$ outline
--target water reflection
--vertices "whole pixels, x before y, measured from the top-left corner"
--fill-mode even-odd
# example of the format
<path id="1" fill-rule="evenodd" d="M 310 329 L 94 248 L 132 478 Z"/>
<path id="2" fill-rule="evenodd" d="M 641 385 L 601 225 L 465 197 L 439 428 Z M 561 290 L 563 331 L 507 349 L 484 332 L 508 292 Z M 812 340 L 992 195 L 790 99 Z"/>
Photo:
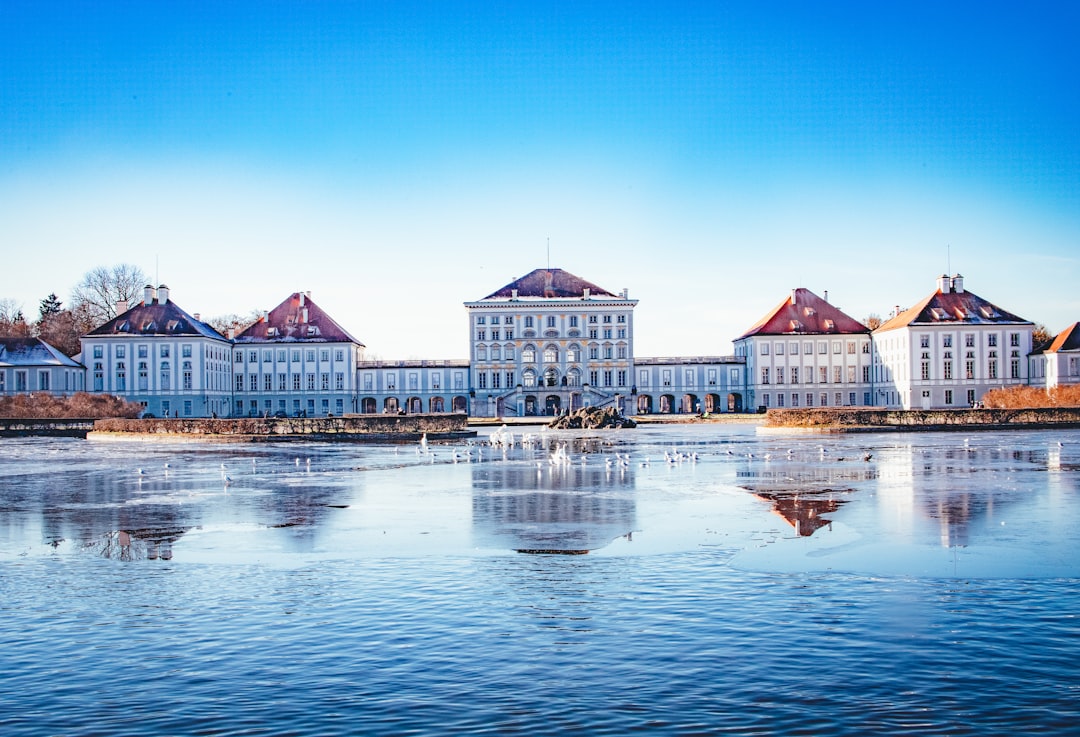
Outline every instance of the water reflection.
<path id="1" fill-rule="evenodd" d="M 580 554 L 606 546 L 615 538 L 632 535 L 636 522 L 633 469 L 613 463 L 611 468 L 604 459 L 586 457 L 583 462 L 579 460 L 554 464 L 538 460 L 535 465 L 486 464 L 474 466 L 472 476 L 472 524 L 475 543 L 482 547 L 508 548 L 522 552 Z"/>

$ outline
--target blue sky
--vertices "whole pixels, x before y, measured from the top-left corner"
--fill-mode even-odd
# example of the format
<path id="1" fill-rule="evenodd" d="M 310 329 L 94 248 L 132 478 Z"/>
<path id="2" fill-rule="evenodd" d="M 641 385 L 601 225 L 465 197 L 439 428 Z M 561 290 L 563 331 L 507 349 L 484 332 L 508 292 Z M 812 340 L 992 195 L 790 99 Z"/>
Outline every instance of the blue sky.
<path id="1" fill-rule="evenodd" d="M 0 13 L 0 296 L 20 301 L 29 316 L 50 291 L 65 298 L 83 273 L 98 265 L 132 262 L 170 286 L 176 303 L 204 316 L 271 308 L 295 290 L 305 290 L 381 358 L 465 358 L 468 334 L 462 302 L 479 298 L 537 267 L 550 264 L 636 298 L 637 355 L 729 354 L 736 337 L 795 287 L 808 287 L 859 319 L 908 306 L 933 290 L 936 276 L 951 266 L 974 292 L 1055 332 L 1080 319 L 1080 65 L 1075 41 L 1080 13 L 1072 3 L 751 3 L 69 2 L 4 0 Z"/>

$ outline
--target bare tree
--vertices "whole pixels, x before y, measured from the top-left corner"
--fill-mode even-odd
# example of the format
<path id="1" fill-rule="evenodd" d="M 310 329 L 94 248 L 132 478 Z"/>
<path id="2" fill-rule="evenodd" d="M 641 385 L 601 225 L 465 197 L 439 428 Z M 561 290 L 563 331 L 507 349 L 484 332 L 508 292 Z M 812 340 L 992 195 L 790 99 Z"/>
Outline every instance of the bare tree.
<path id="1" fill-rule="evenodd" d="M 1032 334 L 1033 350 L 1040 350 L 1049 347 L 1052 343 L 1055 337 L 1054 335 L 1050 334 L 1045 325 L 1041 324 L 1036 324 Z"/>
<path id="2" fill-rule="evenodd" d="M 73 289 L 71 302 L 73 312 L 83 308 L 95 327 L 117 316 L 117 303 L 122 300 L 132 304 L 141 295 L 143 287 L 148 283 L 146 274 L 139 267 L 128 264 L 120 264 L 112 267 L 98 267 L 86 273 L 78 285 Z"/>
<path id="3" fill-rule="evenodd" d="M 26 321 L 20 305 L 15 300 L 3 297 L 0 301 L 0 336 L 9 337 L 29 337 L 31 333 L 30 326 Z"/>
<path id="4" fill-rule="evenodd" d="M 863 320 L 863 324 L 867 326 L 870 330 L 875 330 L 883 324 L 882 318 L 877 313 L 872 313 Z"/>
<path id="5" fill-rule="evenodd" d="M 262 317 L 263 313 L 261 310 L 253 310 L 246 316 L 242 316 L 234 313 L 225 315 L 215 316 L 204 321 L 209 325 L 227 338 L 230 330 L 235 330 L 234 334 L 238 334 L 242 332 L 252 325 Z"/>

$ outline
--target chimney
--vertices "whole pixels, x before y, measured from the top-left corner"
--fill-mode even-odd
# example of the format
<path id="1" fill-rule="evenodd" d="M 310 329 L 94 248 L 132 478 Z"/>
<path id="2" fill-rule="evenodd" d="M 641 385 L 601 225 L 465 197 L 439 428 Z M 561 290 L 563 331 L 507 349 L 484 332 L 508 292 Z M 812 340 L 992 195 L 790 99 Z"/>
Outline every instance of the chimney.
<path id="1" fill-rule="evenodd" d="M 824 298 L 823 298 L 826 303 L 828 302 L 828 290 L 825 290 L 824 293 Z"/>
<path id="2" fill-rule="evenodd" d="M 513 300 L 517 300 L 518 298 L 518 290 L 516 289 L 512 289 L 511 299 Z"/>
<path id="3" fill-rule="evenodd" d="M 123 314 L 128 311 L 128 304 L 127 300 L 118 300 L 116 303 L 116 313 L 118 316 Z"/>
<path id="4" fill-rule="evenodd" d="M 945 293 L 951 291 L 952 285 L 952 281 L 946 273 L 938 277 L 937 282 L 938 292 Z"/>
<path id="5" fill-rule="evenodd" d="M 963 281 L 963 277 L 958 273 L 953 276 L 952 281 L 952 287 L 954 292 L 959 293 L 964 293 Z"/>
<path id="6" fill-rule="evenodd" d="M 623 288 L 622 293 L 621 291 L 621 296 L 624 300 L 628 299 L 628 288 Z"/>
<path id="7" fill-rule="evenodd" d="M 159 304 L 166 304 L 169 299 L 169 289 L 165 284 L 160 284 L 157 290 L 157 296 Z"/>
<path id="8" fill-rule="evenodd" d="M 193 313 L 193 317 L 196 321 L 201 322 L 201 314 L 199 313 Z"/>
<path id="9" fill-rule="evenodd" d="M 144 305 L 149 306 L 154 304 L 155 294 L 154 288 L 150 285 L 146 285 L 144 288 L 144 297 L 143 301 Z"/>
<path id="10" fill-rule="evenodd" d="M 797 289 L 792 289 L 791 294 L 791 303 L 793 306 L 797 304 Z"/>
<path id="11" fill-rule="evenodd" d="M 304 307 L 302 311 L 302 318 L 301 322 L 303 323 L 307 323 L 308 321 L 308 308 Z"/>
<path id="12" fill-rule="evenodd" d="M 591 290 L 587 287 L 586 286 L 583 290 L 583 299 L 587 301 L 590 297 Z"/>
<path id="13" fill-rule="evenodd" d="M 299 296 L 299 305 L 300 307 L 304 307 L 305 303 L 305 293 L 300 291 Z"/>
<path id="14" fill-rule="evenodd" d="M 236 327 L 229 327 L 227 331 L 227 336 L 229 340 L 235 339 L 236 331 Z"/>

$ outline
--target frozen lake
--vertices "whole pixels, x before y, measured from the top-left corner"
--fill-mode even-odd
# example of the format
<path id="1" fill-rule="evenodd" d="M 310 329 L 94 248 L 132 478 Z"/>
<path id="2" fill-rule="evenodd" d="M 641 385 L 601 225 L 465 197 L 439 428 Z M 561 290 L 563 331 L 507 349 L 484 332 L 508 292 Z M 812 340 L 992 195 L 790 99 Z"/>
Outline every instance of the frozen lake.
<path id="1" fill-rule="evenodd" d="M 1073 733 L 1079 713 L 1080 431 L 835 435 L 759 434 L 752 426 L 704 425 L 560 434 L 514 428 L 515 446 L 504 451 L 483 442 L 431 446 L 298 443 L 255 445 L 20 439 L 0 442 L 0 734 L 87 734 L 607 733 L 647 730 L 670 734 Z"/>

